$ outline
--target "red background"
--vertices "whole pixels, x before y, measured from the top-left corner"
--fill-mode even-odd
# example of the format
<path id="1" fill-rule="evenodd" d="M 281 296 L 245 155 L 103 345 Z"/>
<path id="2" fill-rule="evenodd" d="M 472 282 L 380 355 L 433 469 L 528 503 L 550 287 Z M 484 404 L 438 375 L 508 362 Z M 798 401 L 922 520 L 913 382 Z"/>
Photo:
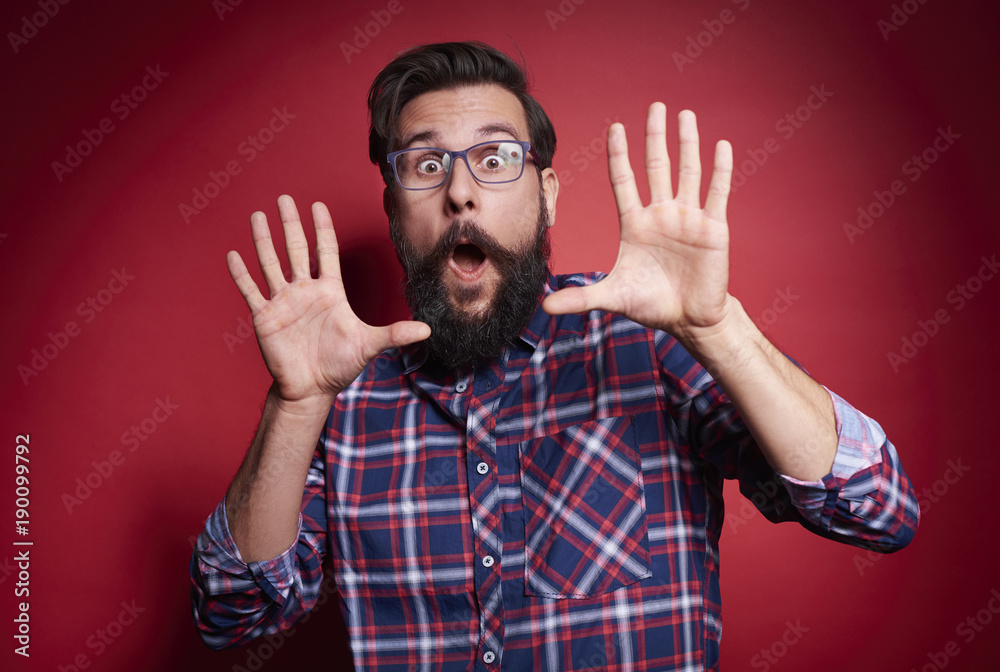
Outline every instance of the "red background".
<path id="1" fill-rule="evenodd" d="M 223 257 L 233 247 L 252 260 L 248 215 L 261 208 L 276 222 L 275 197 L 290 192 L 305 213 L 314 199 L 330 204 L 338 231 L 349 292 L 360 315 L 378 324 L 404 316 L 376 169 L 368 164 L 364 96 L 375 73 L 400 49 L 420 42 L 479 38 L 526 59 L 538 97 L 555 123 L 560 144 L 554 161 L 562 182 L 554 240 L 554 271 L 609 270 L 616 254 L 617 221 L 602 154 L 607 120 L 626 122 L 632 148 L 641 148 L 645 109 L 654 100 L 697 111 L 706 163 L 715 139 L 730 139 L 739 164 L 772 137 L 779 146 L 730 199 L 732 289 L 776 343 L 887 430 L 918 490 L 939 488 L 909 549 L 868 563 L 866 553 L 749 515 L 734 486 L 726 489 L 732 518 L 721 543 L 724 609 L 723 670 L 763 669 L 762 647 L 783 655 L 771 667 L 780 670 L 911 670 L 954 641 L 951 670 L 992 670 L 1000 652 L 1000 622 L 986 608 L 997 579 L 996 511 L 990 484 L 995 461 L 996 320 L 1000 280 L 987 280 L 961 309 L 946 297 L 1000 250 L 995 203 L 997 44 L 990 16 L 957 3 L 909 1 L 907 22 L 885 36 L 878 25 L 894 13 L 892 2 L 697 2 L 575 1 L 489 4 L 402 0 L 392 15 L 383 0 L 349 4 L 242 2 L 221 15 L 209 0 L 144 3 L 118 1 L 64 4 L 25 44 L 1 46 L 5 104 L 0 257 L 5 313 L 2 337 L 2 436 L 7 474 L 0 474 L 0 612 L 3 669 L 64 670 L 79 655 L 94 670 L 229 670 L 271 650 L 258 644 L 226 653 L 208 652 L 196 637 L 189 610 L 187 569 L 192 540 L 226 488 L 252 435 L 269 380 L 255 343 L 232 341 L 248 311 L 228 277 Z M 13 471 L 15 436 L 30 432 L 30 662 L 12 653 L 15 571 Z M 349 668 L 339 615 L 331 602 L 268 658 L 264 670 L 328 660 Z M 242 170 L 187 223 L 178 208 L 231 160 Z M 852 243 L 843 228 L 898 179 L 907 190 Z M 52 166 L 107 116 L 115 127 L 76 168 L 58 178 Z M 251 162 L 237 147 L 270 122 L 274 107 L 296 115 Z M 142 82 L 147 65 L 170 74 L 123 120 L 112 102 Z M 912 183 L 905 162 L 931 146 L 941 127 L 961 137 Z M 121 443 L 122 434 L 151 416 L 159 399 L 178 406 L 133 453 Z M 87 643 L 131 601 L 145 611 L 100 653 Z M 774 125 L 808 100 L 811 85 L 833 93 L 788 139 Z M 891 366 L 888 357 L 940 310 L 947 318 L 907 362 Z M 21 370 L 72 320 L 80 329 L 36 376 Z M 123 461 L 77 506 L 66 506 L 69 496 L 117 449 Z M 5 2 L 0 29 L 17 33 L 39 8 L 36 1 Z M 372 20 L 392 18 L 355 54 L 342 50 Z M 673 56 L 709 28 L 723 31 L 701 35 L 703 53 L 679 68 Z M 978 612 L 989 624 L 967 642 L 955 627 Z M 119 294 L 100 293 L 121 270 L 134 277 Z M 809 628 L 789 647 L 778 643 L 790 624 Z M 77 311 L 88 298 L 111 300 L 100 312 Z M 949 459 L 969 467 L 956 482 Z M 727 7 L 736 20 L 712 24 Z"/>

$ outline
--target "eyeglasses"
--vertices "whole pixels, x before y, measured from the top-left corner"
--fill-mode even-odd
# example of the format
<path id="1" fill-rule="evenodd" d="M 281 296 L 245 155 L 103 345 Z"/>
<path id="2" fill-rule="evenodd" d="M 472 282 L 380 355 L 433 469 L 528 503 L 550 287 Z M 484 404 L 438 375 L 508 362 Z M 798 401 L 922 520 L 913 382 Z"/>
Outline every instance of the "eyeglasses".
<path id="1" fill-rule="evenodd" d="M 407 190 L 423 190 L 435 188 L 445 183 L 458 158 L 464 160 L 474 178 L 481 183 L 496 184 L 516 181 L 523 174 L 525 155 L 530 154 L 538 164 L 538 157 L 526 141 L 503 140 L 481 143 L 460 151 L 450 151 L 439 148 L 427 147 L 411 148 L 389 153 L 386 159 L 392 167 L 397 184 Z"/>

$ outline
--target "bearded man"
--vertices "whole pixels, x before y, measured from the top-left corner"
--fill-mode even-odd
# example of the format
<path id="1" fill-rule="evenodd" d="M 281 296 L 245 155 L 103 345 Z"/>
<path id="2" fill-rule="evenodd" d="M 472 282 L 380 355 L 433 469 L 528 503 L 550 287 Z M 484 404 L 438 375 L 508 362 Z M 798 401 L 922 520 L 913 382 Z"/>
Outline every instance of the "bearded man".
<path id="1" fill-rule="evenodd" d="M 226 258 L 234 281 L 249 306 L 264 361 L 273 377 L 258 432 L 229 490 L 205 526 L 192 560 L 194 617 L 205 643 L 221 649 L 291 626 L 317 603 L 325 558 L 331 558 L 356 670 L 718 670 L 721 617 L 718 546 L 723 520 L 722 479 L 738 478 L 741 490 L 772 521 L 795 521 L 816 534 L 889 552 L 907 545 L 917 526 L 920 509 L 894 448 L 877 424 L 817 383 L 769 343 L 728 290 L 728 225 L 725 217 L 733 159 L 729 142 L 718 142 L 706 202 L 700 203 L 699 143 L 694 113 L 679 113 L 679 179 L 675 195 L 666 144 L 666 106 L 655 102 L 648 110 L 645 153 L 651 203 L 642 204 L 631 172 L 623 127 L 614 123 L 608 133 L 609 172 L 622 230 L 619 256 L 611 273 L 553 277 L 548 270 L 548 230 L 556 221 L 555 135 L 550 120 L 529 93 L 522 68 L 497 50 L 474 42 L 422 46 L 401 54 L 378 75 L 369 92 L 370 154 L 385 179 L 384 207 L 405 278 L 405 292 L 414 320 L 376 328 L 357 319 L 344 296 L 333 224 L 324 204 L 312 205 L 319 273 L 311 278 L 306 239 L 292 198 L 277 199 L 291 274 L 285 280 L 262 212 L 251 216 L 251 232 L 270 298 L 264 298 L 237 252 Z"/>

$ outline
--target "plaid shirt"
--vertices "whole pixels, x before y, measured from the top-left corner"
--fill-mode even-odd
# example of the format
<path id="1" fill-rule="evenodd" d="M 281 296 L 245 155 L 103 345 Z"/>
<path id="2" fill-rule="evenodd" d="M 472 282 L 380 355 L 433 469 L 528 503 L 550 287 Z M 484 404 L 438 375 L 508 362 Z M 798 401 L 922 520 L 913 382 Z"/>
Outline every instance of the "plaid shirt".
<path id="1" fill-rule="evenodd" d="M 228 531 L 222 502 L 208 520 L 192 560 L 194 619 L 206 644 L 221 649 L 292 625 L 318 600 L 324 557 L 331 556 L 356 670 L 400 671 L 421 670 L 718 670 L 721 615 L 718 544 L 723 523 L 723 478 L 739 478 L 741 492 L 771 521 L 794 521 L 822 536 L 888 551 L 907 545 L 917 526 L 920 509 L 894 448 L 878 425 L 832 393 L 840 445 L 831 472 L 820 481 L 806 482 L 775 474 L 713 378 L 670 336 L 605 312 L 553 317 L 538 309 L 519 341 L 497 361 L 476 371 L 435 370 L 419 347 L 384 352 L 336 399 L 314 455 L 305 488 L 297 543 L 272 561 L 244 563 Z M 597 275 L 551 277 L 546 290 L 596 281 Z"/>

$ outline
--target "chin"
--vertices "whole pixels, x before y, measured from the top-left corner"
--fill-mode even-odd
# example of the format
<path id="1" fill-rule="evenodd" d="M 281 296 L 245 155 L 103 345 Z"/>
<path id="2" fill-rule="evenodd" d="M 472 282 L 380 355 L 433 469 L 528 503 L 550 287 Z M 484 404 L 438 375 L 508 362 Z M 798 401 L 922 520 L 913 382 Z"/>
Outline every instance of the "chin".
<path id="1" fill-rule="evenodd" d="M 454 310 L 468 317 L 475 318 L 483 317 L 489 310 L 497 290 L 495 283 L 492 278 L 488 280 L 484 279 L 474 284 L 466 283 L 458 283 L 451 286 L 448 292 L 450 302 Z"/>
<path id="2" fill-rule="evenodd" d="M 475 287 L 475 296 L 469 296 L 469 290 L 474 288 L 463 288 L 463 290 L 457 293 L 453 292 L 449 299 L 453 309 L 457 313 L 471 320 L 477 320 L 486 316 L 492 303 L 492 294 L 487 294 L 479 287 Z"/>

